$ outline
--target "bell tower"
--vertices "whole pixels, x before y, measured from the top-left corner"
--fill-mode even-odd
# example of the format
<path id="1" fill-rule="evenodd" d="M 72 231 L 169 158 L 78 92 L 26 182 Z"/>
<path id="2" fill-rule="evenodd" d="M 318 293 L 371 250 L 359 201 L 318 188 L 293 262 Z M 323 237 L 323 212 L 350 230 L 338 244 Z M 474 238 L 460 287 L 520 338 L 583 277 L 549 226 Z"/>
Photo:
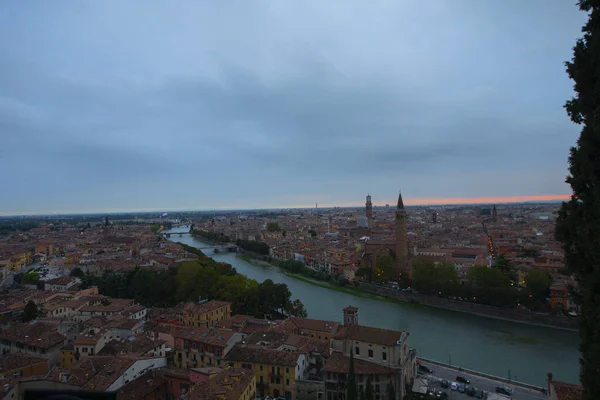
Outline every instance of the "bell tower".
<path id="1" fill-rule="evenodd" d="M 344 325 L 346 326 L 353 325 L 358 325 L 358 307 L 348 306 L 343 309 L 344 315 Z"/>
<path id="2" fill-rule="evenodd" d="M 366 215 L 368 223 L 368 227 L 372 229 L 373 214 L 371 197 L 369 193 L 366 198 Z"/>
<path id="3" fill-rule="evenodd" d="M 408 250 L 407 231 L 406 210 L 405 210 L 401 193 L 399 193 L 397 208 L 395 213 L 396 221 L 396 234 L 395 232 L 396 240 L 396 264 L 398 279 L 401 274 L 407 274 L 410 278 L 410 270 L 408 262 Z"/>

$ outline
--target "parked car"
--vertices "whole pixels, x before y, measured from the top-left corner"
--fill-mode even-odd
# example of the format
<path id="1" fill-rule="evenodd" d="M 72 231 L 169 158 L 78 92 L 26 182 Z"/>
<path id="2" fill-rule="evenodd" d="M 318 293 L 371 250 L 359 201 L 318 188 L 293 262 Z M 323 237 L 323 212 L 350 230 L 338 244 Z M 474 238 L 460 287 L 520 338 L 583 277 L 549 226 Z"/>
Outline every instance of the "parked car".
<path id="1" fill-rule="evenodd" d="M 439 389 L 436 393 L 436 398 L 441 399 L 447 399 L 448 397 L 447 393 L 443 391 L 439 391 Z"/>
<path id="2" fill-rule="evenodd" d="M 444 379 L 444 380 L 441 381 L 441 387 L 443 388 L 447 388 L 449 387 L 449 383 L 448 381 Z"/>
<path id="3" fill-rule="evenodd" d="M 465 385 L 461 383 L 459 383 L 457 388 L 458 392 L 463 393 L 465 393 Z"/>
<path id="4" fill-rule="evenodd" d="M 497 386 L 496 389 L 496 393 L 498 393 L 510 396 L 512 394 L 512 390 L 509 388 L 505 386 Z"/>
<path id="5" fill-rule="evenodd" d="M 475 397 L 478 399 L 483 399 L 484 397 L 484 391 L 480 389 L 476 389 L 475 393 Z"/>
<path id="6" fill-rule="evenodd" d="M 470 380 L 469 380 L 466 378 L 462 376 L 457 376 L 456 379 L 457 382 L 465 383 L 466 384 L 470 384 Z"/>
<path id="7" fill-rule="evenodd" d="M 424 365 L 420 364 L 419 367 L 419 372 L 426 373 L 433 373 L 433 370 L 428 367 Z"/>
<path id="8" fill-rule="evenodd" d="M 474 397 L 475 395 L 476 389 L 474 387 L 470 386 L 466 386 L 465 391 L 465 393 L 469 396 Z"/>
<path id="9" fill-rule="evenodd" d="M 458 383 L 454 382 L 452 382 L 450 386 L 450 389 L 454 391 L 456 391 L 458 388 Z"/>

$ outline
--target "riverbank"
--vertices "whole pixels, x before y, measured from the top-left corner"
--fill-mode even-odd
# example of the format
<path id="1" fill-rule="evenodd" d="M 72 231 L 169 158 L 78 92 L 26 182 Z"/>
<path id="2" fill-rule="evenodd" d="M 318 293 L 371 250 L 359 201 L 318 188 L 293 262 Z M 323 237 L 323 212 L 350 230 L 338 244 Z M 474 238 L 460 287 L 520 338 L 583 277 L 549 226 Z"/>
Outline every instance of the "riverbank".
<path id="1" fill-rule="evenodd" d="M 361 282 L 360 285 L 361 289 L 370 292 L 397 299 L 403 301 L 421 304 L 427 306 L 475 315 L 483 317 L 518 323 L 571 331 L 578 331 L 577 326 L 577 320 L 564 317 L 559 317 L 543 314 L 538 314 L 508 309 L 504 309 L 496 307 L 427 295 L 422 295 L 409 292 L 404 292 L 389 288 L 375 285 L 369 283 Z"/>
<path id="2" fill-rule="evenodd" d="M 240 257 L 246 261 L 258 265 L 265 265 L 277 267 L 288 276 L 312 285 L 360 297 L 377 299 L 416 306 L 430 307 L 495 319 L 504 321 L 578 332 L 576 319 L 564 318 L 543 314 L 538 314 L 502 308 L 426 295 L 415 294 L 411 292 L 404 292 L 394 289 L 359 281 L 359 287 L 349 286 L 341 286 L 325 281 L 317 281 L 299 274 L 295 274 L 280 268 L 278 265 L 263 260 L 251 253 L 245 252 Z"/>

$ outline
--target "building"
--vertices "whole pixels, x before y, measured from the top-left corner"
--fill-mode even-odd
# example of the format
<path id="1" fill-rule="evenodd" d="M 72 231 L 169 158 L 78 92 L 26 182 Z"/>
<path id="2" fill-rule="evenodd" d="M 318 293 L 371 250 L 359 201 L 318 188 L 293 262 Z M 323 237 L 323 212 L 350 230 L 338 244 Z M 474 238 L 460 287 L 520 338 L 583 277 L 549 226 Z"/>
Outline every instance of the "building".
<path id="1" fill-rule="evenodd" d="M 78 286 L 81 282 L 80 278 L 66 276 L 64 277 L 60 277 L 46 281 L 44 283 L 44 290 L 49 291 L 66 291 L 73 287 Z"/>
<path id="2" fill-rule="evenodd" d="M 364 392 L 368 381 L 371 383 L 376 399 L 383 400 L 392 400 L 387 397 L 387 391 L 388 385 L 398 386 L 398 375 L 395 369 L 383 366 L 378 364 L 354 358 L 354 370 L 357 384 Z M 345 398 L 347 386 L 347 376 L 350 364 L 350 357 L 336 352 L 331 355 L 324 367 L 325 395 L 325 400 L 336 400 Z M 398 399 L 402 398 L 397 396 Z"/>
<path id="3" fill-rule="evenodd" d="M 411 270 L 408 260 L 408 240 L 406 210 L 405 210 L 401 193 L 399 193 L 397 207 L 395 214 L 396 223 L 395 242 L 396 240 L 395 247 L 396 265 L 398 277 L 399 279 L 402 274 L 406 274 L 409 278 L 412 277 Z"/>
<path id="4" fill-rule="evenodd" d="M 181 315 L 182 325 L 188 327 L 207 327 L 215 325 L 219 321 L 221 321 L 231 317 L 231 303 L 229 302 L 211 300 L 213 301 L 202 301 L 198 303 L 188 303 L 184 305 Z"/>
<path id="5" fill-rule="evenodd" d="M 37 356 L 46 359 L 48 363 L 48 367 L 52 367 L 58 363 L 60 356 L 60 349 L 65 343 L 66 337 L 56 331 L 54 326 L 35 321 L 27 323 L 18 323 L 3 331 L 0 331 L 0 348 L 2 354 L 11 353 Z"/>
<path id="6" fill-rule="evenodd" d="M 155 369 L 161 368 L 166 366 L 165 358 L 159 357 L 153 357 L 135 358 L 137 357 L 92 356 L 78 361 L 69 368 L 54 367 L 43 380 L 47 383 L 46 388 L 57 388 L 55 384 L 60 384 L 60 388 L 67 390 L 69 389 L 74 390 L 81 389 L 93 391 L 116 391 L 132 381 Z"/>
<path id="7" fill-rule="evenodd" d="M 548 400 L 583 400 L 583 387 L 580 385 L 556 381 L 554 381 L 552 373 L 547 373 L 547 386 Z"/>
<path id="8" fill-rule="evenodd" d="M 214 328 L 187 328 L 185 329 L 179 329 L 173 334 L 175 345 L 175 365 L 179 368 L 187 368 L 218 367 L 222 366 L 222 360 L 236 343 L 240 342 L 245 335 L 243 333 L 235 332 L 230 330 Z"/>
<path id="9" fill-rule="evenodd" d="M 337 332 L 340 325 L 338 322 L 305 318 L 292 317 L 285 320 L 283 328 L 287 331 L 299 335 L 304 335 L 313 338 L 327 340 L 331 339 Z"/>
<path id="10" fill-rule="evenodd" d="M 228 364 L 236 368 L 244 368 L 253 370 L 256 374 L 256 394 L 262 397 L 269 395 L 276 398 L 283 395 L 287 400 L 296 399 L 296 381 L 305 379 L 307 363 L 307 354 L 282 350 L 269 349 L 259 345 L 250 345 L 236 344 L 226 357 Z"/>
<path id="11" fill-rule="evenodd" d="M 326 365 L 326 370 L 334 353 L 340 353 L 344 359 L 339 356 L 332 361 L 336 368 L 330 368 L 330 372 L 340 373 L 338 363 L 348 366 L 351 353 L 355 360 L 359 360 L 388 368 L 389 370 L 378 369 L 373 365 L 374 375 L 387 375 L 386 382 L 392 384 L 396 393 L 401 399 L 412 385 L 416 374 L 416 352 L 408 348 L 408 339 L 409 333 L 405 331 L 397 331 L 371 327 L 358 324 L 358 308 L 349 306 L 344 309 L 344 326 L 340 328 L 331 341 L 332 356 Z M 359 364 L 364 371 L 370 370 L 367 364 Z M 330 380 L 341 379 L 338 374 Z M 394 376 L 391 376 L 389 369 L 394 371 Z M 333 394 L 337 391 L 330 386 Z M 388 390 L 386 385 L 383 391 Z M 366 371 L 365 375 L 369 375 Z"/>
<path id="12" fill-rule="evenodd" d="M 75 353 L 75 349 L 74 344 L 70 343 L 60 348 L 60 353 L 59 366 L 65 368 L 70 368 L 76 362 Z"/>
<path id="13" fill-rule="evenodd" d="M 26 377 L 44 375 L 47 373 L 47 360 L 43 358 L 24 354 L 12 354 L 8 353 L 0 357 L 0 379 L 4 379 L 12 377 Z"/>
<path id="14" fill-rule="evenodd" d="M 557 280 L 552 283 L 550 289 L 550 293 L 551 309 L 566 312 L 569 310 L 569 301 L 568 285 L 565 280 Z"/>
<path id="15" fill-rule="evenodd" d="M 189 400 L 254 400 L 256 395 L 256 377 L 254 371 L 247 369 L 228 369 L 220 372 L 209 379 L 199 382 L 190 389 Z"/>
<path id="16" fill-rule="evenodd" d="M 371 197 L 370 195 L 367 195 L 366 200 L 366 215 L 368 223 L 368 227 L 371 228 L 373 227 L 373 213 Z"/>

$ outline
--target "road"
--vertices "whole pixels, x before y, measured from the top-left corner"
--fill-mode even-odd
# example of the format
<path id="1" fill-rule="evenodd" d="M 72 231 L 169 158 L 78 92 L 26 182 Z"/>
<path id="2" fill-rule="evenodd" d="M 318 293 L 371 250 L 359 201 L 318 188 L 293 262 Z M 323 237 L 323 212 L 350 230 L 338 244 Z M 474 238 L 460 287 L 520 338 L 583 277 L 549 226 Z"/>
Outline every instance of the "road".
<path id="1" fill-rule="evenodd" d="M 428 365 L 423 363 L 433 370 L 433 374 L 429 375 L 421 375 L 421 378 L 430 378 L 435 381 L 434 385 L 436 390 L 443 390 L 447 392 L 450 400 L 473 399 L 465 394 L 447 389 L 442 389 L 439 382 L 444 379 L 450 382 L 455 381 L 457 375 L 463 376 L 470 380 L 470 385 L 488 392 L 488 400 L 547 400 L 547 395 L 535 390 L 512 385 L 508 385 L 513 391 L 512 397 L 496 394 L 495 391 L 496 386 L 503 386 L 507 384 L 475 375 L 471 375 L 463 372 L 457 373 L 456 369 L 444 367 L 436 365 Z"/>

